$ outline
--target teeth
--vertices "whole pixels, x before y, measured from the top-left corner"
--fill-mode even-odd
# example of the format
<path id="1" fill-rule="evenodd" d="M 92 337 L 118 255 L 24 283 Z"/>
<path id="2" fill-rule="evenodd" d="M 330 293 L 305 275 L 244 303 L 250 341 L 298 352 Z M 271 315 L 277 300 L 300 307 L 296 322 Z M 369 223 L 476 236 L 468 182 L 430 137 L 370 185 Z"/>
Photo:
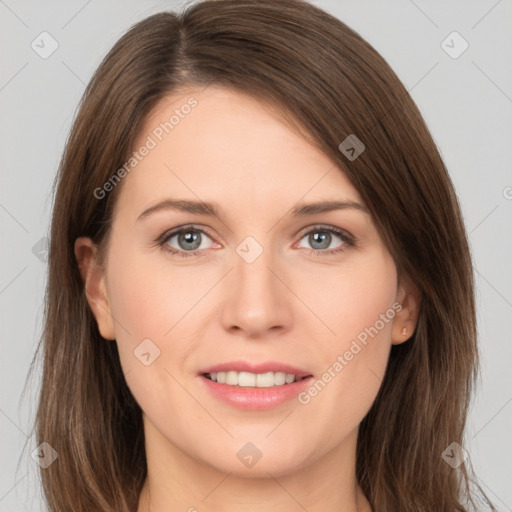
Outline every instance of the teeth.
<path id="1" fill-rule="evenodd" d="M 241 372 L 238 374 L 238 378 L 236 383 L 240 386 L 247 387 L 255 387 L 258 380 L 258 375 L 247 372 Z M 237 372 L 232 372 L 235 373 Z"/>
<path id="2" fill-rule="evenodd" d="M 228 372 L 214 372 L 205 375 L 212 381 L 229 385 L 245 387 L 268 387 L 279 386 L 292 383 L 296 381 L 302 380 L 302 378 L 297 377 L 293 374 L 289 374 L 282 372 L 269 372 L 261 374 L 257 374 L 246 372 L 226 371 Z"/>
<path id="3" fill-rule="evenodd" d="M 285 379 L 285 381 L 286 383 L 290 383 L 294 382 L 294 379 L 298 380 L 302 380 L 300 379 L 296 379 L 295 375 L 291 374 L 286 374 Z"/>
<path id="4" fill-rule="evenodd" d="M 230 371 L 226 372 L 226 379 L 225 383 L 229 385 L 238 385 L 238 373 L 234 371 Z"/>

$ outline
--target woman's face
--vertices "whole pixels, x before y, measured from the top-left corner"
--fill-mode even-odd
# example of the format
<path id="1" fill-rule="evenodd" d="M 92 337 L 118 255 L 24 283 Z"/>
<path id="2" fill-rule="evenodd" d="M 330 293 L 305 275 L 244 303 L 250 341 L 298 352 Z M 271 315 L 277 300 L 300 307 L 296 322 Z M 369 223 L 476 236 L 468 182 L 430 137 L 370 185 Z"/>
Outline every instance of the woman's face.
<path id="1" fill-rule="evenodd" d="M 167 97 L 147 119 L 135 145 L 137 162 L 125 176 L 116 208 L 105 269 L 88 282 L 88 297 L 103 337 L 116 340 L 128 386 L 143 410 L 147 450 L 156 457 L 175 454 L 225 472 L 248 476 L 282 475 L 317 462 L 334 453 L 353 462 L 357 429 L 375 399 L 383 378 L 392 343 L 406 341 L 413 329 L 405 288 L 399 287 L 395 265 L 361 199 L 342 171 L 325 155 L 287 127 L 270 109 L 242 94 L 213 86 Z M 295 210 L 309 204 L 343 202 L 346 206 L 336 209 Z M 204 374 L 218 366 L 217 378 L 223 381 L 223 370 L 228 383 L 212 382 Z M 310 376 L 299 382 L 281 384 L 288 373 Z M 173 200 L 185 208 L 165 207 L 165 202 Z M 219 216 L 212 215 L 206 204 L 214 204 Z M 405 325 L 409 335 L 400 334 Z"/>

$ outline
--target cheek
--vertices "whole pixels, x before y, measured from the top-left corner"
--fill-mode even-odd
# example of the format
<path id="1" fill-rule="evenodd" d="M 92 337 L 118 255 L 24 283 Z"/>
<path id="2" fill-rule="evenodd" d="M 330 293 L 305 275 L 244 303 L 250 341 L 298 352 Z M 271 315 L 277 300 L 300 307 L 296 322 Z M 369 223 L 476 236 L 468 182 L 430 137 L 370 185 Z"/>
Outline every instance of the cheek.
<path id="1" fill-rule="evenodd" d="M 212 280 L 202 273 L 191 271 L 191 267 L 177 267 L 164 255 L 138 253 L 133 249 L 124 251 L 124 255 L 113 255 L 112 260 L 116 262 L 111 270 L 109 279 L 112 313 L 136 339 L 145 337 L 163 340 L 165 336 L 182 318 L 194 314 L 193 307 L 212 285 Z"/>
<path id="2" fill-rule="evenodd" d="M 112 251 L 111 265 L 108 271 L 108 284 L 112 315 L 115 320 L 116 341 L 123 370 L 126 376 L 126 381 L 135 399 L 149 417 L 156 418 L 163 414 L 162 405 L 166 400 L 173 401 L 176 407 L 184 408 L 189 397 L 180 391 L 180 387 L 173 379 L 174 374 L 181 381 L 177 371 L 191 349 L 192 343 L 187 343 L 188 337 L 176 335 L 189 318 L 187 312 L 196 303 L 204 291 L 190 285 L 190 271 L 185 275 L 171 269 L 171 265 L 164 256 L 158 258 L 153 255 L 137 253 L 135 249 L 131 249 Z M 175 395 L 169 392 L 174 389 Z"/>
<path id="3" fill-rule="evenodd" d="M 295 286 L 294 290 L 308 308 L 304 312 L 306 320 L 306 325 L 319 327 L 314 339 L 323 341 L 330 356 L 332 351 L 342 349 L 361 333 L 370 328 L 378 321 L 378 330 L 386 337 L 390 337 L 391 321 L 384 324 L 379 320 L 381 314 L 385 314 L 392 306 L 396 298 L 397 284 L 396 268 L 392 257 L 382 249 L 355 255 L 339 265 L 317 266 L 313 274 L 311 269 L 298 268 L 294 277 Z M 310 336 L 315 334 L 311 331 Z"/>
<path id="4" fill-rule="evenodd" d="M 392 322 L 397 311 L 393 308 L 396 298 L 396 267 L 390 255 L 384 252 L 376 252 L 358 260 L 357 266 L 340 268 L 334 273 L 332 267 L 326 270 L 324 278 L 317 274 L 315 281 L 317 285 L 325 282 L 324 293 L 320 293 L 318 288 L 309 288 L 308 298 L 312 310 L 320 312 L 321 319 L 330 328 L 320 337 L 316 338 L 316 353 L 322 370 L 316 382 L 303 396 L 302 403 L 312 410 L 322 411 L 323 417 L 327 414 L 332 421 L 328 422 L 335 431 L 341 420 L 346 425 L 355 427 L 366 414 L 376 397 L 384 375 L 391 347 Z"/>
<path id="5" fill-rule="evenodd" d="M 112 253 L 111 261 L 116 263 L 109 270 L 109 291 L 112 314 L 115 319 L 116 340 L 122 366 L 129 378 L 128 382 L 140 404 L 155 400 L 159 390 L 167 395 L 170 375 L 188 371 L 191 356 L 201 343 L 202 326 L 210 314 L 207 310 L 212 299 L 208 292 L 220 278 L 213 272 L 195 272 L 192 266 L 176 266 L 164 255 L 138 253 L 133 249 Z M 138 357 L 148 353 L 146 360 L 155 361 L 146 367 Z"/>

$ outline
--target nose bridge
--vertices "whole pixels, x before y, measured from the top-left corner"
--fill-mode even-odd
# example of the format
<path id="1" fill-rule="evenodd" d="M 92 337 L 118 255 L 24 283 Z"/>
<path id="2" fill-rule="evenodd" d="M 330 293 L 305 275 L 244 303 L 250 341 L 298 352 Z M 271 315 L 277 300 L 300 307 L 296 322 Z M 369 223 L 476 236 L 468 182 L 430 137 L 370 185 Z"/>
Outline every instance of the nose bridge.
<path id="1" fill-rule="evenodd" d="M 238 293 L 249 294 L 249 297 L 258 295 L 260 300 L 265 300 L 274 296 L 275 278 L 268 267 L 272 268 L 272 264 L 274 260 L 271 245 L 268 238 L 260 243 L 254 236 L 249 235 L 239 243 L 235 250 L 236 254 L 235 263 L 235 285 Z"/>
<path id="2" fill-rule="evenodd" d="M 261 243 L 253 236 L 248 236 L 235 247 L 234 262 L 234 267 L 229 285 L 230 289 L 229 293 L 230 299 L 225 306 L 223 317 L 227 328 L 236 326 L 253 334 L 258 331 L 266 330 L 286 323 L 286 303 L 288 302 L 284 296 L 286 292 L 285 288 L 275 276 L 274 262 L 275 260 L 268 237 Z"/>

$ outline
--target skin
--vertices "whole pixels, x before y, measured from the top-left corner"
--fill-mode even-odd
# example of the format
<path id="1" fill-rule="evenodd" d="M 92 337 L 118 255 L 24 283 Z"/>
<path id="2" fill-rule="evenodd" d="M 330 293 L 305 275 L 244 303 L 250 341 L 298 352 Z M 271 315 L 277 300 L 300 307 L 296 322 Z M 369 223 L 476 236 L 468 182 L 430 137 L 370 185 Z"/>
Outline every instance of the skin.
<path id="1" fill-rule="evenodd" d="M 205 89 L 196 88 L 165 98 L 146 120 L 134 147 L 139 148 L 159 123 L 164 121 L 192 95 L 199 104 L 124 178 L 116 207 L 105 266 L 98 265 L 95 245 L 86 237 L 77 238 L 74 248 L 90 305 L 105 343 L 116 341 L 128 385 L 143 411 L 148 473 L 139 504 L 138 512 L 259 510 L 367 512 L 371 509 L 355 480 L 356 445 L 359 425 L 375 400 L 387 364 L 391 345 L 406 342 L 415 329 L 419 303 L 417 291 L 409 281 L 398 280 L 395 264 L 367 212 L 349 208 L 298 218 L 288 213 L 297 202 L 308 203 L 323 200 L 349 200 L 365 205 L 340 168 L 286 124 L 276 112 L 251 97 L 213 85 Z M 202 387 L 198 371 L 210 365 L 240 359 L 252 362 L 281 361 L 306 370 L 318 378 L 349 348 L 357 335 L 375 323 L 396 302 L 403 307 L 307 405 L 293 399 L 268 411 L 244 411 L 219 401 Z M 204 230 L 199 255 L 183 258 L 165 252 L 155 241 L 164 232 L 191 223 Z M 136 220 L 143 210 L 170 196 L 176 198 L 217 202 L 223 211 L 223 219 L 167 209 Z M 351 247 L 334 233 L 326 250 L 307 235 L 331 226 L 348 231 L 357 243 Z M 160 355 L 147 367 L 133 354 L 134 350 L 147 337 L 160 349 Z M 264 252 L 249 264 L 235 250 L 248 235 L 257 240 Z M 257 446 L 263 457 L 250 468 L 241 463 L 236 454 L 248 441 Z M 196 248 L 174 236 L 165 243 L 182 252 Z M 327 255 L 324 251 L 343 247 L 343 252 Z"/>

